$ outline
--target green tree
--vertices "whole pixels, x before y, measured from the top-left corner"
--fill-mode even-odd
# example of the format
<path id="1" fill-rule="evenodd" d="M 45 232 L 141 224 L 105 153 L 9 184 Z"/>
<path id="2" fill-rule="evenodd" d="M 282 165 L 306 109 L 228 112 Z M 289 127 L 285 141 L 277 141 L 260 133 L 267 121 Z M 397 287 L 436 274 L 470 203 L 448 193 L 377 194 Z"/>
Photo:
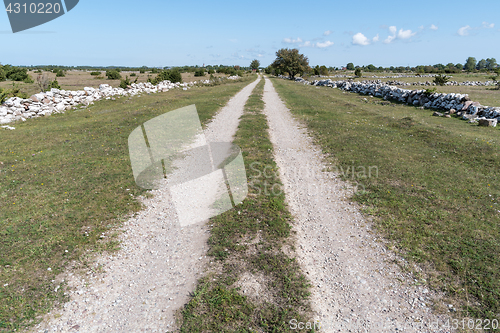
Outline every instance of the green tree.
<path id="1" fill-rule="evenodd" d="M 319 74 L 322 75 L 327 76 L 329 73 L 328 68 L 324 65 L 322 65 L 319 69 Z"/>
<path id="2" fill-rule="evenodd" d="M 355 68 L 353 63 L 348 63 L 346 67 L 347 70 L 354 70 Z"/>
<path id="3" fill-rule="evenodd" d="M 459 70 L 462 70 L 464 67 L 462 64 L 458 63 L 454 66 Z"/>
<path id="4" fill-rule="evenodd" d="M 487 59 L 486 60 L 487 63 L 486 68 L 489 70 L 495 70 L 498 65 L 496 59 L 494 58 L 489 58 Z"/>
<path id="5" fill-rule="evenodd" d="M 476 68 L 477 70 L 481 70 L 486 69 L 487 65 L 487 61 L 485 59 L 481 59 L 477 64 Z"/>
<path id="6" fill-rule="evenodd" d="M 373 64 L 369 64 L 367 67 L 368 71 L 372 72 L 376 70 L 376 68 Z"/>
<path id="7" fill-rule="evenodd" d="M 359 68 L 356 68 L 355 72 L 355 76 L 360 77 L 362 76 L 362 72 L 361 68 L 357 67 Z"/>
<path id="8" fill-rule="evenodd" d="M 465 70 L 469 72 L 474 70 L 476 68 L 477 60 L 473 57 L 469 57 L 468 59 L 467 57 L 466 63 L 464 67 Z"/>
<path id="9" fill-rule="evenodd" d="M 260 62 L 256 59 L 252 60 L 252 61 L 250 65 L 250 68 L 253 70 L 258 70 L 258 69 L 260 66 Z"/>
<path id="10" fill-rule="evenodd" d="M 302 54 L 300 54 L 298 49 L 291 49 L 286 48 L 276 51 L 276 58 L 272 65 L 274 68 L 284 72 L 288 72 L 291 79 L 294 79 L 296 74 L 302 74 L 309 69 L 309 62 L 307 57 Z"/>

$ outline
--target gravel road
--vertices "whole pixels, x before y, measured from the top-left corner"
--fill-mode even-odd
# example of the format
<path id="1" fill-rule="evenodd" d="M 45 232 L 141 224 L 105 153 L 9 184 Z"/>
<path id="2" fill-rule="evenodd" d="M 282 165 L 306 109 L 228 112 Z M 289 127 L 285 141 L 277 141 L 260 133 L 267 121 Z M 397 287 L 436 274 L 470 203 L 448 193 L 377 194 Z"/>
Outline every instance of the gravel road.
<path id="1" fill-rule="evenodd" d="M 333 173 L 324 171 L 327 166 L 320 149 L 314 145 L 305 128 L 293 118 L 275 90 L 270 80 L 266 78 L 264 91 L 265 113 L 268 119 L 270 136 L 274 147 L 275 159 L 279 167 L 287 202 L 295 221 L 293 228 L 297 233 L 296 239 L 297 257 L 313 286 L 312 304 L 315 312 L 315 322 L 319 323 L 322 332 L 449 332 L 443 326 L 448 317 L 432 313 L 430 305 L 439 295 L 422 287 L 417 287 L 410 275 L 402 273 L 393 260 L 402 260 L 386 248 L 361 214 L 359 208 L 348 199 L 353 191 L 348 184 L 335 177 Z"/>
<path id="2" fill-rule="evenodd" d="M 207 259 L 205 255 L 207 250 L 208 228 L 202 223 L 181 227 L 178 222 L 175 210 L 167 187 L 152 191 L 153 197 L 149 199 L 143 199 L 144 209 L 124 223 L 120 236 L 121 250 L 110 256 L 96 257 L 90 265 L 92 269 L 82 275 L 68 272 L 64 278 L 72 290 L 70 302 L 66 303 L 62 309 L 55 310 L 46 316 L 43 322 L 34 328 L 35 332 L 170 332 L 175 328 L 174 312 L 188 302 L 188 295 L 194 288 L 196 280 L 203 275 Z M 260 79 L 248 85 L 232 98 L 225 107 L 220 110 L 204 131 L 207 142 L 232 142 L 245 104 L 252 91 Z"/>

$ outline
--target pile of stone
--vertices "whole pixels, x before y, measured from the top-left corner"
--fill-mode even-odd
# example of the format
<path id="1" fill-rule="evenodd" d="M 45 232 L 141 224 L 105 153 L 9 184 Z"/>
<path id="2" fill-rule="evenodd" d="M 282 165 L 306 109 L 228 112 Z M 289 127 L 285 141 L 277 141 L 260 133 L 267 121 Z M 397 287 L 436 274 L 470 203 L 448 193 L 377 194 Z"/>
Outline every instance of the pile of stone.
<path id="1" fill-rule="evenodd" d="M 73 91 L 61 90 L 53 88 L 49 91 L 33 95 L 28 99 L 24 99 L 17 97 L 8 98 L 0 107 L 0 125 L 9 123 L 20 120 L 24 121 L 30 118 L 45 116 L 49 116 L 55 113 L 62 113 L 79 105 L 83 108 L 101 99 L 115 99 L 115 97 L 129 96 L 133 96 L 145 93 L 149 94 L 161 92 L 165 92 L 171 89 L 180 88 L 187 90 L 199 82 L 179 83 L 173 83 L 167 80 L 154 85 L 148 82 L 144 83 L 132 83 L 127 89 L 119 88 L 114 88 L 107 84 L 101 84 L 98 89 L 90 87 L 85 87 L 84 90 Z M 202 80 L 199 84 L 210 84 L 211 80 Z M 233 80 L 240 78 L 238 75 L 226 78 Z"/>
<path id="2" fill-rule="evenodd" d="M 500 119 L 500 107 L 494 107 L 484 106 L 477 102 L 472 102 L 467 94 L 447 93 L 429 93 L 425 90 L 410 90 L 387 84 L 378 80 L 378 83 L 368 83 L 348 81 L 332 81 L 331 79 L 309 82 L 301 78 L 296 78 L 295 81 L 316 86 L 324 86 L 341 89 L 345 91 L 378 97 L 388 100 L 394 100 L 399 102 L 424 108 L 428 108 L 445 110 L 447 112 L 443 116 L 455 114 L 463 119 L 473 122 L 479 122 L 480 125 L 489 126 L 495 126 Z M 281 76 L 283 78 L 289 78 Z"/>

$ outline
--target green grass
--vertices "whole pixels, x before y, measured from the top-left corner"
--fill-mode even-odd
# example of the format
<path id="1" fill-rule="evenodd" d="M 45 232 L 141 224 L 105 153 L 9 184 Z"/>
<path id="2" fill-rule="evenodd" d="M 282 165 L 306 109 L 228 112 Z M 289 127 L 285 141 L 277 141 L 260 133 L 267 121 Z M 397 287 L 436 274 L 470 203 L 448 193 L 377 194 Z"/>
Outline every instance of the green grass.
<path id="1" fill-rule="evenodd" d="M 272 157 L 272 145 L 268 137 L 266 117 L 261 113 L 264 106 L 261 98 L 264 84 L 264 79 L 257 86 L 247 102 L 234 142 L 242 149 L 250 185 L 248 197 L 240 205 L 210 220 L 212 226 L 209 241 L 209 253 L 213 262 L 211 272 L 204 278 L 200 280 L 192 297 L 181 313 L 181 332 L 289 332 L 292 318 L 304 322 L 310 317 L 309 292 L 309 285 L 296 260 L 285 255 L 285 250 L 293 247 L 290 237 L 291 229 L 290 225 L 291 217 L 285 205 L 283 193 L 274 195 L 266 184 L 281 184 L 275 173 L 265 180 L 257 176 L 262 175 L 266 166 L 275 170 L 277 167 Z M 258 277 L 263 293 L 257 298 L 247 297 L 239 287 L 237 281 L 243 274 Z"/>
<path id="2" fill-rule="evenodd" d="M 53 292 L 60 282 L 56 277 L 70 266 L 85 265 L 87 256 L 100 251 L 114 251 L 120 246 L 116 241 L 116 228 L 127 215 L 137 211 L 141 208 L 136 196 L 146 193 L 135 185 L 128 154 L 128 136 L 133 129 L 150 119 L 164 113 L 187 105 L 196 104 L 202 123 L 206 123 L 230 98 L 253 79 L 255 75 L 238 82 L 232 82 L 214 87 L 196 87 L 187 91 L 177 90 L 138 97 L 96 102 L 94 106 L 44 118 L 31 119 L 23 123 L 14 123 L 15 131 L 0 131 L 0 261 L 0 331 L 9 331 L 33 324 L 37 317 L 66 299 L 63 288 Z M 102 232 L 107 238 L 101 239 Z"/>
<path id="3" fill-rule="evenodd" d="M 376 226 L 406 258 L 425 269 L 420 282 L 444 291 L 460 310 L 458 315 L 480 318 L 500 319 L 500 191 L 500 153 L 498 128 L 484 128 L 453 118 L 431 117 L 432 111 L 386 102 L 382 100 L 343 92 L 336 89 L 307 86 L 284 80 L 274 79 L 273 84 L 295 116 L 306 123 L 316 141 L 339 171 L 355 168 L 356 173 L 344 174 L 345 178 L 360 185 L 366 191 L 360 191 L 352 198 L 364 205 L 365 212 L 373 216 Z M 363 177 L 362 166 L 368 170 L 369 165 L 378 167 L 378 176 Z"/>

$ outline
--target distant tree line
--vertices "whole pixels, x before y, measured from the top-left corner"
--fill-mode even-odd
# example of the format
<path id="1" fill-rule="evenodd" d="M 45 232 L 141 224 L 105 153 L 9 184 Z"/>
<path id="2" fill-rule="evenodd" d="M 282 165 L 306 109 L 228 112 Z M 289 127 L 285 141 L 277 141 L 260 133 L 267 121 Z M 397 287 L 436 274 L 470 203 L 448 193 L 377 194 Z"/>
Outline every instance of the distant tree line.
<path id="1" fill-rule="evenodd" d="M 465 65 L 458 63 L 457 64 L 449 63 L 446 65 L 441 64 L 429 65 L 421 65 L 413 67 L 407 66 L 391 67 L 377 67 L 372 64 L 365 66 L 356 66 L 351 62 L 344 67 L 327 67 L 324 65 L 316 65 L 314 68 L 309 66 L 308 58 L 304 55 L 299 53 L 298 49 L 281 49 L 276 52 L 276 58 L 274 62 L 265 69 L 265 73 L 275 75 L 286 74 L 293 78 L 297 75 L 329 75 L 329 73 L 340 70 L 344 70 L 355 71 L 355 76 L 361 77 L 363 71 L 372 72 L 412 73 L 422 74 L 427 73 L 443 74 L 467 72 L 500 72 L 500 67 L 495 58 L 482 59 L 478 61 L 473 57 L 468 57 L 465 62 Z"/>

